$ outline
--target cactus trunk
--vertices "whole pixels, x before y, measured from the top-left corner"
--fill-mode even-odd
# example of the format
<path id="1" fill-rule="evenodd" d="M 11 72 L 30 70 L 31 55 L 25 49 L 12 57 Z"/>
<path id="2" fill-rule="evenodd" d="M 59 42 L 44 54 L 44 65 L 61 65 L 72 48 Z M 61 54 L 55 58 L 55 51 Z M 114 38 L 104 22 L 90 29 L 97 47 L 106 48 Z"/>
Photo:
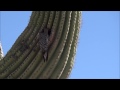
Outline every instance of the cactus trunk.
<path id="1" fill-rule="evenodd" d="M 76 48 L 78 40 L 78 36 L 80 29 L 81 16 L 81 12 L 79 11 L 33 11 L 29 22 L 27 27 L 26 28 L 21 34 L 11 48 L 7 53 L 3 59 L 1 59 L 0 64 L 0 78 L 3 79 L 67 79 L 70 74 L 71 71 L 74 63 L 74 59 L 76 51 Z M 45 27 L 49 28 L 51 33 L 50 34 L 48 48 L 48 61 L 46 62 L 45 63 L 42 57 L 42 53 L 39 47 L 39 41 L 37 38 L 39 34 L 39 32 L 43 30 L 44 26 Z M 20 44 L 22 43 L 23 40 L 25 43 L 24 45 Z M 28 47 L 27 49 L 25 46 L 26 44 Z"/>

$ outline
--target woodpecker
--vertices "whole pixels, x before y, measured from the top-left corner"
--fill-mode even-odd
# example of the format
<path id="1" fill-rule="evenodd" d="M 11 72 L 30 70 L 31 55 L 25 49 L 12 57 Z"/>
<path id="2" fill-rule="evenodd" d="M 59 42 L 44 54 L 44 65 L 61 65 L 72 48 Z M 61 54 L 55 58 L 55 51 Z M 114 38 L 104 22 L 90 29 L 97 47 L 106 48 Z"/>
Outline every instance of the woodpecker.
<path id="1" fill-rule="evenodd" d="M 48 28 L 44 28 L 42 32 L 39 33 L 39 41 L 40 49 L 41 49 L 44 61 L 45 63 L 48 59 L 48 48 L 49 34 L 48 33 L 49 29 Z"/>

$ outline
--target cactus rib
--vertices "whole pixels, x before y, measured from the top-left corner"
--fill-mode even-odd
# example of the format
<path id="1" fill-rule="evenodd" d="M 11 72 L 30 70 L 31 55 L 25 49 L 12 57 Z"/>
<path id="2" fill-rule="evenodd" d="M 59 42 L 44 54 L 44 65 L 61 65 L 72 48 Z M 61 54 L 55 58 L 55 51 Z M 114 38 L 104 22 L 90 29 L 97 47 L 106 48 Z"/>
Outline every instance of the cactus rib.
<path id="1" fill-rule="evenodd" d="M 52 53 L 49 54 L 50 60 L 46 63 L 47 65 L 46 64 L 47 68 L 44 68 L 42 71 L 40 76 L 38 77 L 41 78 L 48 78 L 49 76 L 47 75 L 50 75 L 56 66 L 58 62 L 60 59 L 59 59 L 61 55 L 64 48 L 67 37 L 69 31 L 69 27 L 71 18 L 71 11 L 67 12 L 68 13 L 64 12 L 63 13 L 63 17 L 61 19 L 61 23 L 59 25 L 58 34 L 56 38 L 55 37 L 55 41 L 53 43 L 55 42 L 56 43 L 57 45 L 57 49 L 55 51 L 53 55 L 55 56 L 51 58 L 50 55 Z M 64 30 L 64 33 L 61 32 Z M 67 18 L 64 17 L 67 16 Z M 56 42 L 60 42 L 58 43 L 57 43 Z M 62 34 L 62 38 L 61 36 Z M 52 44 L 54 45 L 56 45 L 54 44 Z"/>
<path id="2" fill-rule="evenodd" d="M 55 22 L 59 20 L 57 19 L 56 18 L 58 15 L 55 16 L 55 13 L 52 12 L 50 13 L 50 17 L 47 26 L 49 28 L 52 27 L 52 24 L 49 23 L 53 23 L 53 21 L 54 21 L 55 24 L 59 24 Z M 32 74 L 30 76 L 29 78 L 32 78 L 33 79 L 37 77 L 37 75 L 39 75 L 39 70 L 41 66 L 40 66 L 41 64 L 36 67 Z M 45 64 L 41 61 L 39 63 Z M 54 21 L 54 18 L 55 18 L 55 21 Z M 54 25 L 54 26 L 57 26 L 57 25 Z M 51 20 L 52 18 L 53 20 Z M 55 17 L 54 16 L 55 16 Z"/>
<path id="3" fill-rule="evenodd" d="M 60 78 L 60 79 L 64 79 L 68 78 L 69 75 L 73 67 L 74 61 L 74 55 L 75 57 L 77 43 L 80 30 L 80 27 L 81 23 L 80 25 L 81 21 L 81 12 L 79 12 L 81 11 L 77 12 L 77 21 L 75 27 L 75 33 L 73 41 L 71 48 L 71 51 L 69 56 L 70 56 L 68 59 L 68 61 L 62 74 Z"/>
<path id="4" fill-rule="evenodd" d="M 70 53 L 71 45 L 73 41 L 74 34 L 76 21 L 77 12 L 75 11 L 72 12 L 71 20 L 71 24 L 69 30 L 70 28 L 69 32 L 66 42 L 62 55 L 61 54 L 60 60 L 57 65 L 55 69 L 50 77 L 53 78 L 58 78 L 58 80 L 61 75 L 65 67 L 68 60 L 68 58 Z"/>

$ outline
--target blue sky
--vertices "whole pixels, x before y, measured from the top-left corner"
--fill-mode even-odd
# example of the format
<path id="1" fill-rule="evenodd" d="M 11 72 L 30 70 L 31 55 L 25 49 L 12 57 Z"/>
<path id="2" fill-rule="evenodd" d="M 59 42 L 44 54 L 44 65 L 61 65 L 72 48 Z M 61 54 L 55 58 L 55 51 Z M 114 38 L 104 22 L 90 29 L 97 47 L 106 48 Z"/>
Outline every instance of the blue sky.
<path id="1" fill-rule="evenodd" d="M 79 35 L 79 39 L 77 47 L 77 53 L 75 57 L 75 63 L 73 69 L 69 78 L 72 79 L 113 79 L 120 78 L 120 66 L 119 53 L 120 49 L 119 47 L 119 43 L 120 17 L 120 12 L 114 11 L 83 11 L 82 14 L 82 21 L 81 30 Z M 17 38 L 25 28 L 27 25 L 29 21 L 29 18 L 31 14 L 31 11 L 2 11 L 1 14 L 1 39 L 4 52 L 5 55 L 7 52 L 11 47 Z"/>

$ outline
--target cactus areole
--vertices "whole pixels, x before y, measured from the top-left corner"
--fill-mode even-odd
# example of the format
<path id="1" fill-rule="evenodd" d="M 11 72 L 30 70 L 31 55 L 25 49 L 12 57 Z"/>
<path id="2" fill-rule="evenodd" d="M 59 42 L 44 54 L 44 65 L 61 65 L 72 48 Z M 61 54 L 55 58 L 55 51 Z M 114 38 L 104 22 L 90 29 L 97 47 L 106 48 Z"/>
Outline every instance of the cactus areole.
<path id="1" fill-rule="evenodd" d="M 80 30 L 81 18 L 81 11 L 33 11 L 31 15 L 30 20 L 26 28 L 25 29 L 17 39 L 11 48 L 3 58 L 1 58 L 0 63 L 0 79 L 67 79 L 69 76 L 73 67 L 74 63 L 74 58 L 75 56 L 78 39 L 79 34 Z"/>

